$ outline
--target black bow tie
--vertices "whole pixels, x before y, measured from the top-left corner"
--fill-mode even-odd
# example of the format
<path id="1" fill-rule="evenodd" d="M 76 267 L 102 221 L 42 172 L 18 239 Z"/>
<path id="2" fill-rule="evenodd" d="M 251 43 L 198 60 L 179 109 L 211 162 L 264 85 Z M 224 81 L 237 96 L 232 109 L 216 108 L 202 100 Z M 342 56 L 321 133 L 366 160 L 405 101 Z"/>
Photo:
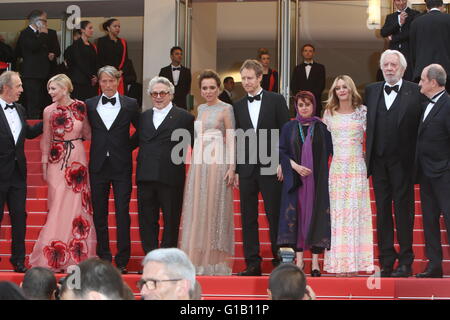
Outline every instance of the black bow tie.
<path id="1" fill-rule="evenodd" d="M 399 90 L 399 85 L 391 86 L 393 87 L 386 85 L 384 88 L 385 92 L 389 95 L 392 91 L 395 91 L 397 94 Z"/>
<path id="2" fill-rule="evenodd" d="M 249 96 L 247 96 L 248 101 L 251 103 L 256 100 L 257 101 L 261 100 L 261 93 L 253 97 Z"/>
<path id="3" fill-rule="evenodd" d="M 430 99 L 428 99 L 428 102 L 434 104 L 436 103 L 435 99 L 440 96 L 443 92 L 442 90 L 441 92 L 440 92 L 435 95 Z"/>
<path id="4" fill-rule="evenodd" d="M 172 71 L 181 70 L 181 67 L 172 67 Z"/>
<path id="5" fill-rule="evenodd" d="M 5 108 L 3 109 L 5 110 L 10 109 L 8 108 L 13 109 L 15 108 L 15 105 L 13 104 L 6 104 Z"/>
<path id="6" fill-rule="evenodd" d="M 312 63 L 306 63 L 305 61 L 304 65 L 307 66 L 311 66 L 314 64 Z"/>
<path id="7" fill-rule="evenodd" d="M 102 104 L 104 105 L 108 103 L 108 102 L 112 104 L 113 105 L 117 104 L 116 103 L 116 97 L 108 98 L 106 96 L 102 96 Z"/>

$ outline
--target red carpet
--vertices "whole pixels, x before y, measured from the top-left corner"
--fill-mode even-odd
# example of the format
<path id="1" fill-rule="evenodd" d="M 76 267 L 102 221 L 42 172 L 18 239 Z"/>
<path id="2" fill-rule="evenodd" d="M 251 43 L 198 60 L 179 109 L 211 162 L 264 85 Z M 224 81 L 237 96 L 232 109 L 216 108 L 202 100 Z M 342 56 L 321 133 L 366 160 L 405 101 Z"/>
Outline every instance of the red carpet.
<path id="1" fill-rule="evenodd" d="M 450 298 L 450 279 L 440 280 L 392 279 L 381 279 L 381 289 L 369 290 L 366 285 L 367 277 L 343 279 L 325 275 L 319 279 L 309 279 L 311 285 L 320 299 L 374 299 L 431 298 Z M 40 230 L 45 223 L 47 208 L 47 188 L 41 177 L 41 155 L 39 149 L 39 139 L 26 141 L 26 151 L 29 171 L 28 182 L 27 209 L 28 213 L 26 243 L 26 251 L 29 255 Z M 261 277 L 244 279 L 240 277 L 200 277 L 205 299 L 266 299 L 267 277 Z M 9 216 L 5 214 L 0 231 L 0 280 L 11 279 L 19 283 L 23 275 L 11 273 L 13 267 L 9 264 L 11 231 Z M 140 243 L 137 214 L 136 188 L 134 185 L 130 207 L 131 221 L 132 256 L 128 267 L 131 272 L 136 272 L 141 269 L 141 263 L 144 255 Z M 416 185 L 416 211 L 414 231 L 414 245 L 415 261 L 413 267 L 415 273 L 423 271 L 426 264 L 426 259 L 424 249 L 424 239 L 418 187 Z M 272 271 L 268 226 L 264 213 L 263 203 L 260 197 L 260 214 L 259 218 L 261 249 L 263 260 L 262 269 L 264 274 L 268 275 Z M 242 245 L 242 235 L 238 193 L 236 190 L 234 199 L 235 235 L 236 240 L 233 273 L 239 272 L 245 268 Z M 441 232 L 444 256 L 444 273 L 450 276 L 450 252 L 443 220 L 441 217 Z M 114 213 L 109 216 L 111 244 L 115 254 L 116 237 L 115 218 Z M 139 275 L 126 275 L 126 280 L 135 291 L 135 283 Z M 305 272 L 310 273 L 310 253 L 305 253 Z M 114 203 L 111 195 L 110 210 L 114 211 Z M 375 213 L 375 205 L 372 191 L 372 208 Z M 374 248 L 376 257 L 379 254 L 375 243 Z M 376 218 L 374 214 L 373 223 L 375 229 Z M 376 233 L 374 229 L 374 240 L 376 243 Z"/>

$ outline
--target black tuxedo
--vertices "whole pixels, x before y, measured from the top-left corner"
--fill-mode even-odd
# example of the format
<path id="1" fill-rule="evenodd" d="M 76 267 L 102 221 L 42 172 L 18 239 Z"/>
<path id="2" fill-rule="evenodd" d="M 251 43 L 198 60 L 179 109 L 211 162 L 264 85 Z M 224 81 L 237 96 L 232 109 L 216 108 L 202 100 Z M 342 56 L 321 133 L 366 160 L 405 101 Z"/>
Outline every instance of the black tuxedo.
<path id="1" fill-rule="evenodd" d="M 410 37 L 411 59 L 414 68 L 413 79 L 419 79 L 424 68 L 433 63 L 441 64 L 447 73 L 447 77 L 449 77 L 450 69 L 450 42 L 447 40 L 450 39 L 450 15 L 448 14 L 433 10 L 414 19 L 410 27 Z"/>
<path id="2" fill-rule="evenodd" d="M 365 90 L 365 102 L 367 106 L 367 127 L 366 160 L 368 177 L 372 175 L 377 211 L 377 227 L 380 262 L 383 268 L 391 269 L 398 257 L 399 264 L 409 266 L 413 263 L 414 257 L 412 246 L 413 238 L 414 200 L 413 164 L 411 160 L 414 156 L 417 133 L 421 110 L 421 101 L 423 97 L 420 93 L 417 84 L 404 80 L 398 93 L 389 111 L 385 105 L 384 90 L 385 82 L 378 82 L 368 85 Z M 394 209 L 398 241 L 400 245 L 400 251 L 398 255 L 394 247 L 394 228 L 392 216 L 392 201 L 394 205 Z"/>
<path id="3" fill-rule="evenodd" d="M 49 77 L 56 75 L 58 72 L 57 68 L 58 68 L 57 60 L 60 55 L 61 55 L 61 51 L 56 31 L 52 29 L 48 29 L 48 45 L 47 43 L 49 53 L 54 53 L 55 55 L 54 59 L 50 62 L 50 66 Z"/>
<path id="4" fill-rule="evenodd" d="M 240 129 L 252 135 L 255 131 L 250 117 L 247 96 L 233 104 L 236 122 L 237 136 L 237 163 L 236 172 L 239 176 L 240 203 L 242 219 L 244 254 L 246 261 L 247 267 L 259 267 L 262 259 L 259 254 L 258 219 L 258 193 L 261 191 L 263 197 L 265 210 L 269 223 L 273 257 L 276 258 L 278 249 L 277 245 L 278 219 L 280 212 L 281 190 L 282 184 L 277 180 L 276 171 L 272 170 L 268 175 L 260 169 L 267 169 L 268 164 L 264 164 L 264 160 L 259 154 L 259 147 L 265 143 L 270 159 L 279 155 L 271 154 L 271 131 L 274 130 L 279 134 L 282 127 L 289 119 L 287 104 L 283 96 L 279 94 L 263 90 L 257 128 L 256 138 L 258 142 L 240 141 Z M 256 144 L 256 164 L 252 164 L 251 144 Z M 267 138 L 261 136 L 268 129 Z M 278 136 L 274 143 L 278 149 Z M 278 162 L 271 165 L 276 169 Z M 239 158 L 246 159 L 242 163 Z M 244 152 L 245 157 L 241 157 Z"/>
<path id="5" fill-rule="evenodd" d="M 180 108 L 187 109 L 186 98 L 190 92 L 191 86 L 191 70 L 181 65 L 179 81 L 176 86 L 173 79 L 172 70 L 172 66 L 170 65 L 163 68 L 162 67 L 159 73 L 159 76 L 162 76 L 170 80 L 170 81 L 175 87 L 175 92 L 173 100 L 173 103 Z"/>
<path id="6" fill-rule="evenodd" d="M 421 203 L 424 227 L 426 252 L 427 257 L 430 262 L 431 268 L 436 269 L 443 269 L 441 264 L 443 258 L 441 244 L 441 236 L 439 219 L 442 211 L 447 229 L 447 237 L 450 237 L 450 124 L 450 98 L 445 92 L 437 101 L 425 119 L 420 124 L 418 134 L 416 158 L 416 165 L 420 186 Z"/>
<path id="7" fill-rule="evenodd" d="M 224 89 L 221 94 L 220 94 L 218 98 L 222 101 L 231 105 L 233 104 L 233 103 L 230 96 L 229 95 Z"/>
<path id="8" fill-rule="evenodd" d="M 313 93 L 315 97 L 316 101 L 316 115 L 321 116 L 322 105 L 321 104 L 321 96 L 323 91 L 325 87 L 325 82 L 326 78 L 325 73 L 325 69 L 324 65 L 314 62 L 311 67 L 310 73 L 308 79 L 306 76 L 305 64 L 303 63 L 296 66 L 293 72 L 291 81 L 290 85 L 292 94 L 294 97 L 300 90 L 309 91 Z"/>
<path id="9" fill-rule="evenodd" d="M 159 213 L 161 208 L 164 218 L 164 230 L 162 238 L 161 247 L 177 247 L 179 227 L 182 207 L 184 185 L 186 173 L 184 161 L 179 164 L 172 162 L 172 150 L 181 142 L 191 144 L 194 136 L 194 115 L 174 105 L 160 125 L 156 130 L 153 121 L 153 108 L 141 113 L 139 123 L 139 152 L 137 160 L 136 182 L 138 187 L 138 202 L 140 233 L 143 248 L 146 253 L 158 247 L 159 225 Z M 184 140 L 171 141 L 171 137 L 176 129 L 183 129 L 190 135 L 188 141 Z"/>
<path id="10" fill-rule="evenodd" d="M 42 112 L 48 100 L 47 96 L 46 83 L 50 73 L 50 62 L 48 58 L 49 51 L 48 44 L 49 43 L 48 34 L 44 33 L 36 34 L 31 27 L 27 27 L 20 33 L 16 47 L 16 56 L 23 58 L 21 69 L 21 76 L 23 81 L 24 93 L 24 102 L 29 118 L 35 119 L 42 118 Z"/>
<path id="11" fill-rule="evenodd" d="M 5 203 L 8 205 L 12 229 L 12 253 L 10 261 L 13 265 L 24 264 L 25 254 L 26 212 L 25 209 L 27 188 L 26 183 L 27 172 L 26 161 L 24 150 L 24 143 L 26 138 L 31 139 L 36 137 L 42 133 L 42 122 L 32 127 L 27 125 L 26 120 L 25 110 L 20 104 L 14 103 L 23 127 L 18 138 L 17 143 L 15 143 L 11 130 L 4 112 L 0 109 L 0 144 L 1 148 L 0 155 L 0 224 L 3 217 Z"/>
<path id="12" fill-rule="evenodd" d="M 112 183 L 114 194 L 117 230 L 117 242 L 118 252 L 115 258 L 116 264 L 121 267 L 125 267 L 129 261 L 131 250 L 129 204 L 131 196 L 132 186 L 132 152 L 137 146 L 137 133 L 130 138 L 130 123 L 138 129 L 139 108 L 135 99 L 120 95 L 119 100 L 121 108 L 109 131 L 97 110 L 101 96 L 94 97 L 86 101 L 89 121 L 92 132 L 89 167 L 94 219 L 97 237 L 97 255 L 104 260 L 113 261 L 109 245 L 108 224 L 108 206 L 110 187 Z"/>
<path id="13" fill-rule="evenodd" d="M 412 80 L 412 69 L 410 55 L 409 40 L 409 36 L 410 26 L 413 20 L 421 13 L 408 7 L 405 11 L 408 15 L 406 19 L 404 24 L 400 27 L 398 20 L 399 12 L 395 12 L 388 15 L 387 14 L 385 22 L 381 30 L 381 34 L 384 38 L 391 36 L 392 38 L 389 43 L 389 49 L 396 50 L 400 51 L 405 57 L 407 61 L 408 65 L 403 78 L 407 80 Z"/>

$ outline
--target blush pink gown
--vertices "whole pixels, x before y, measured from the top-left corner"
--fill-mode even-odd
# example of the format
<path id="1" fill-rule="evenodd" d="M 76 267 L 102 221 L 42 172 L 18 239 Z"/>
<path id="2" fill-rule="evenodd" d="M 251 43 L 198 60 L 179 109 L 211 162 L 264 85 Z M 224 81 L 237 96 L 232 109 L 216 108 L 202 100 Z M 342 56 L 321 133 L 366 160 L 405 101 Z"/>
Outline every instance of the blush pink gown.
<path id="1" fill-rule="evenodd" d="M 75 265 L 88 258 L 96 256 L 96 237 L 93 221 L 87 162 L 83 139 L 90 139 L 90 127 L 88 122 L 85 103 L 75 100 L 70 106 L 58 106 L 54 103 L 44 109 L 44 130 L 40 145 L 42 154 L 42 163 L 47 163 L 48 203 L 48 213 L 46 222 L 40 233 L 29 259 L 29 263 L 33 267 L 38 266 L 48 268 L 56 272 L 65 272 L 70 265 Z"/>

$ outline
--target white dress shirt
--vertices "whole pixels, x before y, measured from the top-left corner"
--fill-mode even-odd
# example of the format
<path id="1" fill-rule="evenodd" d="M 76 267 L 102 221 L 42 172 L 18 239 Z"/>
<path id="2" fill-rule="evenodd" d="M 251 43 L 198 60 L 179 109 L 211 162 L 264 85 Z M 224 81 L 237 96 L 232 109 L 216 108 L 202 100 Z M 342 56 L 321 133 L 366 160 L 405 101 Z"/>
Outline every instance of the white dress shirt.
<path id="1" fill-rule="evenodd" d="M 171 65 L 172 76 L 173 77 L 174 85 L 176 86 L 178 83 L 180 75 L 180 70 L 175 70 L 175 72 L 172 68 L 181 68 L 181 65 L 177 66 L 175 66 Z"/>
<path id="2" fill-rule="evenodd" d="M 426 118 L 431 111 L 435 104 L 439 99 L 445 92 L 445 90 L 443 90 L 437 97 L 433 97 L 435 98 L 431 100 L 435 102 L 433 103 L 430 102 L 427 106 L 425 111 L 424 114 L 423 122 L 424 122 Z"/>
<path id="3" fill-rule="evenodd" d="M 117 91 L 116 93 L 112 98 L 116 97 L 116 101 L 115 105 L 112 105 L 109 101 L 107 104 L 103 105 L 102 101 L 102 97 L 106 95 L 102 94 L 102 95 L 97 106 L 97 111 L 106 127 L 109 130 L 119 113 L 121 108 L 119 97 L 119 93 Z"/>
<path id="4" fill-rule="evenodd" d="M 16 145 L 19 136 L 22 129 L 22 125 L 21 120 L 15 107 L 14 109 L 8 108 L 6 111 L 5 108 L 7 103 L 2 99 L 0 97 L 0 103 L 2 111 L 0 112 L 4 112 L 6 118 L 13 136 Z"/>
<path id="5" fill-rule="evenodd" d="M 309 65 L 305 66 L 305 68 L 306 78 L 309 79 L 309 77 L 311 70 L 312 66 L 310 65 Z M 313 61 L 309 62 L 312 63 L 313 63 Z"/>
<path id="6" fill-rule="evenodd" d="M 159 129 L 158 128 L 164 120 L 172 108 L 173 106 L 172 102 L 170 102 L 165 108 L 161 109 L 159 109 L 155 107 L 153 109 L 153 122 L 155 129 Z"/>
<path id="7" fill-rule="evenodd" d="M 261 94 L 261 99 L 259 100 L 255 100 L 252 102 L 248 101 L 248 108 L 253 127 L 255 130 L 256 132 L 258 122 L 261 105 L 262 99 L 262 89 L 255 95 Z M 247 95 L 251 97 L 253 96 L 249 95 Z"/>
<path id="8" fill-rule="evenodd" d="M 383 87 L 383 92 L 384 94 L 385 104 L 388 111 L 392 105 L 398 94 L 398 93 L 392 90 L 389 95 L 388 95 L 384 89 L 385 86 L 389 86 L 393 87 L 389 84 L 387 83 L 385 83 Z M 399 91 L 400 91 L 402 84 L 402 79 L 400 79 L 397 83 L 393 85 L 393 86 L 398 85 L 399 87 Z"/>

